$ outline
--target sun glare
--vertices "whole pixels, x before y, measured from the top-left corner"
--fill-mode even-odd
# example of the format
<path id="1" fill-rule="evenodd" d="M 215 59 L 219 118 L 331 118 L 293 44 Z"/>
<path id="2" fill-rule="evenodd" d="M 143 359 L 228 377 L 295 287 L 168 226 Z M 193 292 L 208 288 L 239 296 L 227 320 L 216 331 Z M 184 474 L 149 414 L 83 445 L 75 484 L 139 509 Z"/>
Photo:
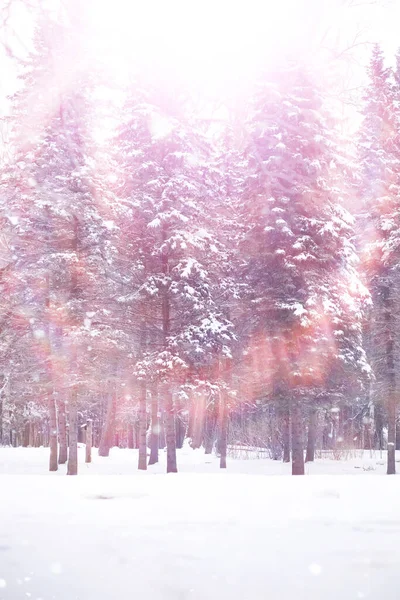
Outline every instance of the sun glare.
<path id="1" fill-rule="evenodd" d="M 254 62 L 273 60 L 282 44 L 290 47 L 290 42 L 300 35 L 299 22 L 293 17 L 297 3 L 293 0 L 285 0 L 279 3 L 266 2 L 249 6 L 242 2 L 231 3 L 224 0 L 217 3 L 174 2 L 156 3 L 156 9 L 153 3 L 101 0 L 90 14 L 92 41 L 105 64 L 117 75 L 127 75 L 139 65 L 151 69 L 173 69 L 176 76 L 195 80 L 202 85 L 215 85 L 218 81 L 243 77 Z"/>
<path id="2" fill-rule="evenodd" d="M 364 31 L 376 26 L 378 16 L 371 6 L 352 5 L 351 9 L 341 0 L 268 0 L 252 2 L 221 0 L 214 2 L 184 2 L 180 0 L 165 2 L 150 2 L 126 0 L 93 0 L 85 4 L 89 43 L 96 58 L 117 82 L 126 82 L 137 69 L 144 69 L 149 76 L 173 86 L 176 81 L 182 80 L 204 91 L 219 94 L 223 90 L 234 95 L 241 92 L 259 69 L 275 68 L 278 61 L 294 53 L 297 59 L 303 55 L 305 63 L 324 62 L 356 43 L 363 52 L 362 37 Z"/>

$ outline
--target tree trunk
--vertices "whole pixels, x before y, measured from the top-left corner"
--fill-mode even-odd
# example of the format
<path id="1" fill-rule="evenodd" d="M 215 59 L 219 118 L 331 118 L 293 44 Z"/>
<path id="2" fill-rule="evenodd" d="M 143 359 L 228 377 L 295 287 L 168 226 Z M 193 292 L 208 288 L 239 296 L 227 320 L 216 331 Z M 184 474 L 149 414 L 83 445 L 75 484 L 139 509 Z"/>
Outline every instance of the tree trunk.
<path id="1" fill-rule="evenodd" d="M 303 429 L 301 407 L 299 399 L 294 399 L 291 404 L 291 413 L 292 435 L 292 475 L 304 475 L 305 470 L 304 467 L 304 457 L 303 434 Z"/>
<path id="2" fill-rule="evenodd" d="M 114 390 L 108 394 L 107 411 L 106 416 L 102 431 L 99 448 L 98 452 L 99 456 L 105 457 L 109 457 L 110 448 L 112 443 L 115 425 L 115 401 Z"/>
<path id="3" fill-rule="evenodd" d="M 48 399 L 49 403 L 49 444 L 50 448 L 49 469 L 51 471 L 58 471 L 58 443 L 57 420 L 57 414 L 56 403 L 54 394 L 53 390 L 50 390 Z"/>
<path id="4" fill-rule="evenodd" d="M 68 421 L 69 425 L 68 432 L 69 434 L 68 439 L 69 443 L 68 452 L 67 475 L 77 475 L 78 471 L 78 410 L 77 405 L 78 395 L 78 391 L 76 383 L 72 387 L 70 393 L 70 397 L 68 405 Z M 77 350 L 75 345 L 75 341 L 73 341 L 71 367 L 71 371 L 76 377 L 77 371 Z"/>
<path id="5" fill-rule="evenodd" d="M 151 426 L 150 449 L 151 449 L 150 453 L 149 466 L 158 462 L 159 439 L 160 427 L 159 423 L 158 404 L 158 396 L 157 387 L 158 386 L 154 385 L 151 391 Z"/>
<path id="6" fill-rule="evenodd" d="M 307 439 L 306 462 L 313 462 L 315 457 L 316 432 L 317 428 L 317 411 L 315 407 L 311 407 L 309 411 L 308 438 Z"/>
<path id="7" fill-rule="evenodd" d="M 139 421 L 137 418 L 134 423 L 134 449 L 139 449 Z"/>
<path id="8" fill-rule="evenodd" d="M 147 470 L 147 444 L 146 440 L 147 426 L 146 397 L 146 384 L 144 380 L 140 380 L 140 385 L 139 412 L 139 443 L 138 466 L 138 470 Z"/>
<path id="9" fill-rule="evenodd" d="M 290 412 L 289 402 L 285 400 L 285 405 L 282 412 L 282 432 L 283 454 L 283 462 L 290 462 Z"/>
<path id="10" fill-rule="evenodd" d="M 46 282 L 46 292 L 45 305 L 46 309 L 45 316 L 45 328 L 46 336 L 45 340 L 46 348 L 46 379 L 49 414 L 49 445 L 50 449 L 49 466 L 50 471 L 58 471 L 58 443 L 57 420 L 57 411 L 53 378 L 53 357 L 52 353 L 53 343 L 52 339 L 53 335 L 50 311 L 51 302 L 50 297 L 50 276 L 48 271 L 45 276 Z M 50 217 L 48 213 L 48 231 L 50 231 Z"/>
<path id="11" fill-rule="evenodd" d="M 205 446 L 204 444 L 205 452 L 203 452 L 207 455 L 213 454 L 212 453 L 214 445 L 214 441 L 212 437 L 207 437 L 205 440 Z"/>
<path id="12" fill-rule="evenodd" d="M 77 403 L 77 390 L 75 385 L 71 391 L 70 400 L 68 404 L 69 428 L 69 447 L 68 456 L 67 475 L 77 475 L 78 471 L 78 426 Z"/>
<path id="13" fill-rule="evenodd" d="M 380 402 L 375 405 L 375 440 L 378 450 L 384 450 L 384 437 L 383 433 L 384 425 L 384 420 L 382 406 Z"/>
<path id="14" fill-rule="evenodd" d="M 227 412 L 226 393 L 226 389 L 221 389 L 219 397 L 219 434 L 218 447 L 220 454 L 220 468 L 227 468 Z"/>
<path id="15" fill-rule="evenodd" d="M 400 423 L 397 419 L 396 426 L 396 450 L 400 450 Z"/>
<path id="16" fill-rule="evenodd" d="M 385 284 L 382 288 L 382 298 L 384 311 L 385 329 L 385 352 L 388 382 L 387 399 L 388 429 L 387 460 L 387 474 L 396 474 L 395 461 L 396 427 L 396 391 L 395 370 L 394 351 L 393 328 L 393 319 L 389 285 Z"/>
<path id="17" fill-rule="evenodd" d="M 58 460 L 59 464 L 66 464 L 68 457 L 67 433 L 66 412 L 65 401 L 61 399 L 58 403 L 58 418 L 59 440 L 59 455 Z"/>
<path id="18" fill-rule="evenodd" d="M 91 463 L 92 439 L 93 435 L 92 426 L 92 420 L 88 418 L 86 428 L 86 445 L 85 462 L 87 463 Z"/>
<path id="19" fill-rule="evenodd" d="M 176 439 L 175 418 L 175 411 L 173 395 L 171 387 L 173 382 L 167 380 L 164 385 L 164 406 L 166 426 L 167 463 L 167 473 L 177 473 Z M 162 297 L 162 315 L 163 337 L 164 348 L 167 352 L 168 350 L 171 323 L 170 320 L 170 300 L 169 296 L 170 292 L 169 285 L 165 284 Z M 161 257 L 162 263 L 162 271 L 167 281 L 169 277 L 169 261 L 167 252 L 164 252 Z M 167 231 L 163 228 L 162 236 L 165 242 Z"/>
<path id="20" fill-rule="evenodd" d="M 177 473 L 176 439 L 175 422 L 175 415 L 173 395 L 169 387 L 169 382 L 165 386 L 164 401 L 166 420 L 166 433 L 167 455 L 167 473 Z"/>

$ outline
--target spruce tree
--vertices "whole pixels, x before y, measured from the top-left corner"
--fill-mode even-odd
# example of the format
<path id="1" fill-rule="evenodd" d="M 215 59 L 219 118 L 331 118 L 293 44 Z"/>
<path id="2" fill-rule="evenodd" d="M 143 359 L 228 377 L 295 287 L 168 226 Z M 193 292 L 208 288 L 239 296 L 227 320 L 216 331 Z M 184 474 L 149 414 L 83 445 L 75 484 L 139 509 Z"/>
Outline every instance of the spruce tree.
<path id="1" fill-rule="evenodd" d="M 252 295 L 252 312 L 255 316 L 254 333 L 257 339 L 264 337 L 269 341 L 270 350 L 264 386 L 277 390 L 281 399 L 290 406 L 292 426 L 292 474 L 304 474 L 302 407 L 315 389 L 330 387 L 330 373 L 336 364 L 346 363 L 361 372 L 367 368 L 361 342 L 361 317 L 357 297 L 363 292 L 355 266 L 355 252 L 351 241 L 354 234 L 351 217 L 345 209 L 346 189 L 340 182 L 346 178 L 346 165 L 339 152 L 325 108 L 323 96 L 308 69 L 292 63 L 275 79 L 262 83 L 256 94 L 253 113 L 249 126 L 251 136 L 248 151 L 248 158 L 251 171 L 248 188 L 246 249 L 248 254 L 246 276 Z M 350 284 L 355 298 L 344 292 Z"/>
<path id="2" fill-rule="evenodd" d="M 391 69 L 385 67 L 382 50 L 377 44 L 373 50 L 368 70 L 369 82 L 364 99 L 363 120 L 360 131 L 358 146 L 361 168 L 360 196 L 363 216 L 362 223 L 363 262 L 371 285 L 371 291 L 374 304 L 371 336 L 374 341 L 372 358 L 378 379 L 378 385 L 383 382 L 386 398 L 388 433 L 388 453 L 387 474 L 395 474 L 396 402 L 395 346 L 394 335 L 397 327 L 395 301 L 396 268 L 399 260 L 399 185 L 400 159 L 398 69 L 393 80 Z"/>

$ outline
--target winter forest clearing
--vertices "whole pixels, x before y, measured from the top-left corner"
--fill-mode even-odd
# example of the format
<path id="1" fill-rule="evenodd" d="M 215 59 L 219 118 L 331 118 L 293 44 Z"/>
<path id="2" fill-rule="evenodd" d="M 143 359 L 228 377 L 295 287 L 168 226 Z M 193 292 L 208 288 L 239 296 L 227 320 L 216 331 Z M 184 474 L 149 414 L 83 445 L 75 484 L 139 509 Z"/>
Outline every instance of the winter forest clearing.
<path id="1" fill-rule="evenodd" d="M 257 3 L 164 1 L 156 4 L 123 0 L 0 0 L 0 477 L 0 600 L 34 599 L 173 598 L 382 599 L 399 597 L 400 557 L 396 544 L 400 449 L 399 379 L 400 369 L 400 43 L 400 2 L 396 0 L 271 0 Z"/>

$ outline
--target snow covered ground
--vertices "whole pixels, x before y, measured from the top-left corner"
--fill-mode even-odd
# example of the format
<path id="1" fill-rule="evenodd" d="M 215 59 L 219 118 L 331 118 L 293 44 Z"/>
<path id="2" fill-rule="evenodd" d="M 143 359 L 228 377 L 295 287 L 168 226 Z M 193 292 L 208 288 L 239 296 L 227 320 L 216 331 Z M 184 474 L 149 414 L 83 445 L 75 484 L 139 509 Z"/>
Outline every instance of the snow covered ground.
<path id="1" fill-rule="evenodd" d="M 48 453 L 46 449 L 0 449 L 0 600 L 7 600 L 108 600 L 132 598 L 143 600 L 354 600 L 398 600 L 400 596 L 400 477 L 376 477 L 386 470 L 379 455 L 360 455 L 346 462 L 323 460 L 308 467 L 312 477 L 288 477 L 289 466 L 267 460 L 230 460 L 227 472 L 219 472 L 217 459 L 187 449 L 179 452 L 180 474 L 164 475 L 164 464 L 151 467 L 147 473 L 136 472 L 136 451 L 114 449 L 109 459 L 99 458 L 95 451 L 92 465 L 81 463 L 79 477 L 65 477 L 65 466 L 56 474 L 46 473 Z"/>

